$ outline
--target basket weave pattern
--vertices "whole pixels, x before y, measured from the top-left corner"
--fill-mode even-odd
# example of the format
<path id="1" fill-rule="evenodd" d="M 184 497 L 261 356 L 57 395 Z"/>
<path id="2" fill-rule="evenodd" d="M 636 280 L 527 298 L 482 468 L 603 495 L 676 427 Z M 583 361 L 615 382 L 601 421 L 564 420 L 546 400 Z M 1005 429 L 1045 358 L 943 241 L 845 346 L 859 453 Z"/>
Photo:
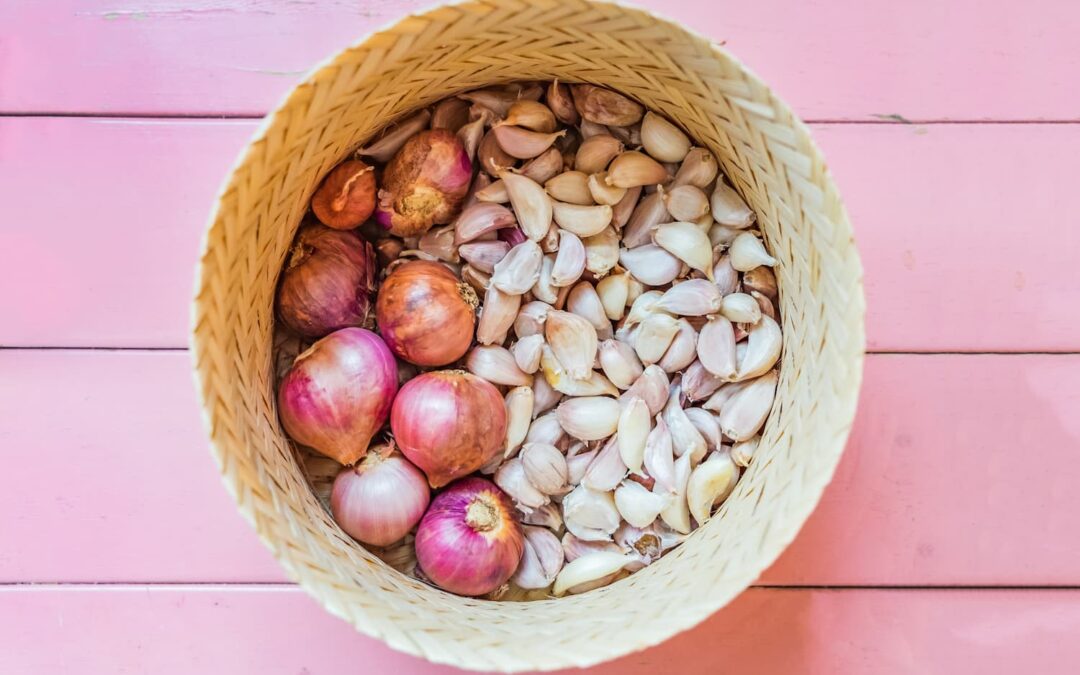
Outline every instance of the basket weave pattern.
<path id="1" fill-rule="evenodd" d="M 703 620 L 751 583 L 781 552 L 813 509 L 839 460 L 855 411 L 864 345 L 861 270 L 847 218 L 820 154 L 790 110 L 730 55 L 701 37 L 643 11 L 583 0 L 484 0 L 440 8 L 408 18 L 350 48 L 322 66 L 266 120 L 225 185 L 205 239 L 193 316 L 193 356 L 213 450 L 226 484 L 242 512 L 290 575 L 330 611 L 400 650 L 464 668 L 516 670 L 588 665 L 655 644 Z M 611 586 L 573 597 L 525 603 L 479 601 L 443 593 L 394 571 L 343 534 L 316 499 L 276 418 L 272 368 L 273 301 L 278 273 L 319 178 L 389 121 L 455 92 L 510 80 L 553 79 L 598 83 L 622 91 L 677 122 L 719 157 L 722 169 L 755 210 L 771 253 L 777 258 L 785 344 L 775 408 L 764 431 L 761 451 L 717 516 L 661 561 Z"/>

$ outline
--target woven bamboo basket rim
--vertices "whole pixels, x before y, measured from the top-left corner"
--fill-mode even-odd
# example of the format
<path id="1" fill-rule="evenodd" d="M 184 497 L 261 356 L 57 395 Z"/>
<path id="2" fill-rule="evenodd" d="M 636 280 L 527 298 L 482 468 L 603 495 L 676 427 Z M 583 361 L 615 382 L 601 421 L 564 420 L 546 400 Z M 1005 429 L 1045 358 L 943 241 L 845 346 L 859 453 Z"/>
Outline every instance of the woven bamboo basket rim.
<path id="1" fill-rule="evenodd" d="M 702 621 L 747 587 L 786 547 L 816 505 L 839 460 L 853 420 L 861 378 L 864 343 L 862 271 L 848 218 L 822 157 L 804 125 L 740 62 L 709 40 L 648 11 L 595 0 L 476 0 L 416 13 L 375 32 L 315 68 L 263 122 L 224 182 L 204 237 L 192 313 L 192 357 L 205 425 L 226 489 L 289 576 L 333 614 L 399 650 L 437 662 L 473 669 L 515 671 L 587 666 L 651 646 Z M 272 381 L 273 298 L 279 270 L 317 182 L 330 168 L 389 122 L 455 92 L 512 80 L 549 79 L 598 83 L 625 92 L 677 122 L 719 158 L 723 172 L 754 208 L 777 267 L 785 342 L 775 408 L 765 428 L 760 453 L 717 515 L 665 558 L 616 584 L 578 596 L 525 603 L 484 601 L 449 595 L 394 571 L 342 533 L 317 500 L 277 422 Z"/>

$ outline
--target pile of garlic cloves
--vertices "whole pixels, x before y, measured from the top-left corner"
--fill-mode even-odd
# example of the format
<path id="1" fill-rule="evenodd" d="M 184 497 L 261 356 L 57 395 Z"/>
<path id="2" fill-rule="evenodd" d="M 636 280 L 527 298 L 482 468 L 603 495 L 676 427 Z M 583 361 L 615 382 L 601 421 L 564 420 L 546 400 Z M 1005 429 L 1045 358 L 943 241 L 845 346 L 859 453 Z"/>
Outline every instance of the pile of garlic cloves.
<path id="1" fill-rule="evenodd" d="M 773 259 L 755 228 L 755 214 L 720 173 L 718 160 L 667 119 L 620 94 L 594 85 L 524 82 L 477 90 L 449 98 L 399 124 L 402 138 L 427 126 L 452 129 L 480 168 L 460 216 L 452 223 L 406 239 L 378 234 L 375 249 L 389 271 L 397 261 L 419 258 L 444 262 L 474 288 L 482 301 L 474 346 L 461 363 L 464 368 L 502 388 L 508 419 L 505 452 L 481 470 L 513 499 L 525 529 L 525 554 L 511 585 L 495 595 L 507 599 L 578 593 L 607 584 L 654 562 L 709 519 L 729 495 L 756 453 L 760 432 L 773 405 L 782 340 Z M 376 156 L 394 145 L 394 130 L 361 153 Z"/>

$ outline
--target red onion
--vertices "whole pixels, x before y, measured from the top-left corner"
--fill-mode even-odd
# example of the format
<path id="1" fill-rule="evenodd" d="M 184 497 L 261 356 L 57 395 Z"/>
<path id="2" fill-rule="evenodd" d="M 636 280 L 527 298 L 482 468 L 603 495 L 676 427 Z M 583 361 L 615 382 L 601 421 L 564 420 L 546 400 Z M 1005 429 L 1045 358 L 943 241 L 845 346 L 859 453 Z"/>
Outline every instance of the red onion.
<path id="1" fill-rule="evenodd" d="M 503 450 L 507 421 L 504 401 L 498 390 L 490 383 L 472 374 L 457 370 L 428 372 L 411 380 L 403 386 L 394 402 L 391 414 L 391 427 L 397 443 L 407 458 L 425 472 L 432 487 L 439 487 L 479 469 Z"/>
<path id="2" fill-rule="evenodd" d="M 517 569 L 524 550 L 524 539 L 522 530 L 513 513 L 513 508 L 507 496 L 488 480 L 472 477 L 454 483 L 436 497 L 421 521 L 416 534 L 415 545 L 417 561 L 424 575 L 442 589 L 462 595 L 475 596 L 492 592 L 507 582 Z"/>
<path id="3" fill-rule="evenodd" d="M 370 449 L 361 462 L 354 467 L 346 467 L 334 480 L 330 504 L 334 518 L 344 531 L 358 541 L 375 546 L 387 546 L 402 539 L 421 519 L 430 501 L 430 492 L 424 475 L 388 443 Z"/>
<path id="4" fill-rule="evenodd" d="M 363 456 L 372 437 L 386 421 L 397 389 L 397 370 L 394 357 L 378 335 L 362 328 L 345 328 L 330 334 L 298 356 L 280 384 L 278 392 L 278 406 L 282 425 L 292 439 L 344 464 L 352 464 Z"/>
<path id="5" fill-rule="evenodd" d="M 282 275 L 277 297 L 277 313 L 282 322 L 291 330 L 306 337 L 318 338 L 340 328 L 363 325 L 367 319 L 371 304 L 370 296 L 375 290 L 376 261 L 371 245 L 352 232 L 334 230 L 319 224 L 310 224 L 300 231 Z"/>
<path id="6" fill-rule="evenodd" d="M 454 133 L 446 129 L 433 129 L 420 132 L 410 138 L 388 163 L 384 172 L 376 215 L 378 221 L 394 235 L 408 237 L 423 234 L 434 224 L 446 224 L 452 222 L 459 212 L 472 180 L 472 163 L 461 142 Z"/>
<path id="7" fill-rule="evenodd" d="M 311 202 L 312 209 L 318 219 L 326 225 L 335 229 L 346 230 L 357 227 L 369 218 L 375 206 L 376 184 L 374 168 L 358 160 L 348 160 L 338 165 L 326 176 L 313 196 Z"/>
<path id="8" fill-rule="evenodd" d="M 479 301 L 471 286 L 461 281 L 442 264 L 429 261 L 409 261 L 398 266 L 385 280 L 379 292 L 376 305 L 376 315 L 379 331 L 392 351 L 402 359 L 421 366 L 439 366 L 449 364 L 463 356 L 471 344 L 476 320 L 475 309 Z"/>

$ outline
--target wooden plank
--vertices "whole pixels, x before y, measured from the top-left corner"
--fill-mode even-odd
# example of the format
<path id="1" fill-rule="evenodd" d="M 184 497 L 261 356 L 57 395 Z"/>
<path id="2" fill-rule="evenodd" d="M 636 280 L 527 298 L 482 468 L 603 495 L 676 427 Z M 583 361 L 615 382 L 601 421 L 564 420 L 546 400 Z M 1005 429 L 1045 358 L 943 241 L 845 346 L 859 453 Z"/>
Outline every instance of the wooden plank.
<path id="1" fill-rule="evenodd" d="M 778 585 L 1080 585 L 1080 492 L 1080 465 L 1075 460 L 1080 444 L 1080 355 L 977 356 L 876 355 L 868 357 L 863 398 L 853 436 L 835 480 L 797 541 L 760 582 Z M 0 582 L 175 582 L 282 581 L 283 575 L 234 508 L 215 474 L 194 401 L 186 353 L 134 352 L 0 351 L 0 443 L 5 448 L 6 468 L 0 475 L 0 540 L 20 543 L 0 549 Z"/>
<path id="2" fill-rule="evenodd" d="M 1030 672 L 1042 675 L 1072 675 L 1080 658 L 1080 644 L 1073 638 L 1080 629 L 1080 593 L 1073 591 L 991 591 L 785 590 L 751 589 L 700 625 L 654 648 L 610 662 L 589 672 L 600 674 L 717 673 L 828 675 L 871 672 L 881 675 Z M 193 587 L 11 588 L 0 591 L 0 672 L 42 675 L 140 673 L 177 675 L 195 672 L 276 673 L 394 672 L 401 675 L 462 672 L 395 652 L 328 614 L 298 588 Z"/>
<path id="3" fill-rule="evenodd" d="M 1080 30 L 1080 8 L 1068 0 L 1040 0 L 1028 3 L 917 0 L 899 5 L 888 0 L 842 0 L 826 3 L 792 3 L 781 0 L 725 4 L 722 11 L 704 12 L 695 0 L 646 0 L 643 4 L 725 44 L 808 119 L 873 119 L 878 115 L 900 114 L 910 119 L 1076 119 L 1080 104 L 1080 89 L 1073 86 L 1080 59 L 1072 39 Z M 260 114 L 270 109 L 307 69 L 372 30 L 428 5 L 420 0 L 392 0 L 378 3 L 229 0 L 192 0 L 181 4 L 143 0 L 55 0 L 46 4 L 26 0 L 0 4 L 0 29 L 5 85 L 0 91 L 0 112 L 83 112 Z"/>
<path id="4" fill-rule="evenodd" d="M 888 351 L 1051 351 L 1080 349 L 1075 299 L 1080 296 L 1080 268 L 1072 258 L 1080 246 L 1080 225 L 1072 167 L 1080 148 L 1080 125 L 818 125 L 813 129 L 833 168 L 855 224 L 866 272 L 869 349 Z M 36 291 L 0 294 L 0 345 L 178 347 L 187 343 L 188 309 L 201 233 L 219 184 L 255 126 L 247 121 L 174 121 L 11 118 L 0 120 L 0 181 L 7 197 L 0 201 L 0 249 L 8 252 L 0 269 L 0 287 L 17 289 L 33 283 Z M 973 161 L 991 151 L 994 159 Z"/>

